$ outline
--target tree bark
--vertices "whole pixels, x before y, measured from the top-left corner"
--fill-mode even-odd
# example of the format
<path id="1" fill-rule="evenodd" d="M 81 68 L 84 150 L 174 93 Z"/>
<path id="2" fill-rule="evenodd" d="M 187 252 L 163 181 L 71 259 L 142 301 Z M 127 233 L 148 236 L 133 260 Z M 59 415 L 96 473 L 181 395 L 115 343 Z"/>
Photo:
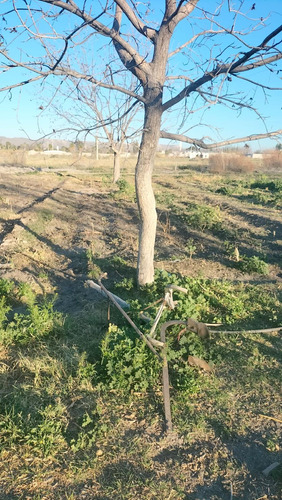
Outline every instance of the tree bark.
<path id="1" fill-rule="evenodd" d="M 120 178 L 120 155 L 118 152 L 114 151 L 114 159 L 113 176 L 113 183 L 117 183 L 117 182 Z"/>
<path id="2" fill-rule="evenodd" d="M 138 260 L 137 269 L 137 279 L 140 286 L 154 282 L 154 250 L 156 233 L 157 217 L 155 199 L 152 184 L 152 175 L 155 155 L 157 150 L 160 132 L 162 110 L 160 105 L 149 105 L 145 107 L 145 114 L 143 134 L 138 157 L 135 174 L 135 181 L 137 201 L 140 219 Z"/>

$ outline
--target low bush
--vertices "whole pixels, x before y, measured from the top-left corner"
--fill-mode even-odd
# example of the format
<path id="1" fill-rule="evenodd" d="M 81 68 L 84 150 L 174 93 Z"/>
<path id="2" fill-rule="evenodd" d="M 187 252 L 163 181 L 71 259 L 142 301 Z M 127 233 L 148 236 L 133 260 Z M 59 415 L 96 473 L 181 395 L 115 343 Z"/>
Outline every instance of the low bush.
<path id="1" fill-rule="evenodd" d="M 267 263 L 258 257 L 256 256 L 249 257 L 245 256 L 244 255 L 238 263 L 238 268 L 244 272 L 251 273 L 256 273 L 264 275 L 267 275 L 269 272 L 269 268 Z"/>
<path id="2" fill-rule="evenodd" d="M 97 325 L 97 311 L 90 317 L 89 312 L 64 323 L 62 316 L 43 304 L 39 307 L 39 297 L 26 297 L 28 290 L 27 286 L 18 287 L 8 281 L 0 280 L 0 300 L 12 309 L 14 300 L 22 300 L 25 296 L 26 313 L 18 316 L 18 321 L 11 317 L 11 310 L 1 326 L 1 333 L 5 333 L 4 363 L 0 364 L 3 397 L 0 406 L 0 450 L 6 458 L 8 454 L 29 457 L 33 461 L 47 458 L 64 462 L 69 461 L 73 470 L 77 471 L 77 466 L 86 468 L 85 462 L 96 460 L 97 447 L 112 440 L 124 425 L 124 416 L 132 408 L 150 425 L 156 421 L 158 412 L 162 420 L 161 385 L 162 365 L 119 314 L 115 315 L 115 324 L 111 324 L 105 333 L 105 323 L 99 337 Z M 153 318 L 159 306 L 155 300 L 163 296 L 165 287 L 169 284 L 174 284 L 187 288 L 187 294 L 175 293 L 178 304 L 174 311 L 166 309 L 161 321 L 192 318 L 209 322 L 219 322 L 237 329 L 248 329 L 255 325 L 266 327 L 280 325 L 282 318 L 282 307 L 276 295 L 245 284 L 234 284 L 218 280 L 194 279 L 157 270 L 155 283 L 139 289 L 128 287 L 128 281 L 119 282 L 119 294 L 126 300 L 131 299 L 131 317 L 144 333 L 148 332 L 151 325 L 142 323 L 138 313 L 151 303 L 150 313 Z M 194 416 L 199 414 L 197 405 L 203 393 L 220 412 L 217 418 L 226 421 L 226 412 L 216 391 L 217 377 L 208 377 L 187 363 L 188 355 L 197 356 L 215 365 L 226 366 L 236 362 L 235 382 L 239 376 L 238 366 L 245 362 L 244 385 L 249 374 L 246 363 L 250 362 L 265 375 L 265 360 L 257 349 L 257 338 L 248 336 L 248 342 L 238 342 L 238 336 L 218 336 L 214 339 L 201 340 L 194 332 L 185 333 L 178 339 L 179 327 L 167 330 L 167 338 L 174 426 L 181 433 L 188 436 L 191 430 L 201 424 L 208 425 L 208 421 L 202 415 L 200 420 Z M 279 383 L 271 365 L 272 383 Z M 191 403 L 190 394 L 197 395 Z M 117 426 L 117 418 L 122 422 L 122 426 Z M 60 338 L 55 334 L 60 327 Z"/>
<path id="3" fill-rule="evenodd" d="M 238 172 L 245 173 L 249 173 L 254 170 L 254 166 L 252 158 L 237 154 L 221 153 L 223 154 L 214 154 L 210 156 L 209 161 L 209 168 L 211 172 L 217 173 Z"/>
<path id="4" fill-rule="evenodd" d="M 0 280 L 0 340 L 4 345 L 17 344 L 26 345 L 61 331 L 64 321 L 62 315 L 54 310 L 54 303 L 56 296 L 51 299 L 43 298 L 38 302 L 35 294 L 34 294 L 28 284 L 21 284 L 17 288 L 13 282 L 10 283 L 5 280 Z M 27 310 L 22 313 L 10 314 L 12 307 L 16 302 L 20 303 Z"/>
<path id="5" fill-rule="evenodd" d="M 264 162 L 264 167 L 271 169 L 281 170 L 282 168 L 282 152 L 280 151 L 274 151 L 273 153 L 267 154 L 264 155 L 263 164 Z"/>
<path id="6" fill-rule="evenodd" d="M 206 230 L 220 229 L 222 222 L 222 218 L 221 213 L 219 207 L 215 207 L 211 206 L 198 204 L 194 203 L 188 203 L 186 211 L 179 211 L 180 218 L 186 223 L 190 226 L 196 229 L 200 229 L 201 231 Z"/>
<path id="7" fill-rule="evenodd" d="M 250 184 L 250 188 L 253 189 L 260 189 L 264 190 L 269 191 L 272 193 L 282 192 L 282 181 L 279 179 L 274 180 L 269 180 L 269 178 L 265 176 L 262 176 L 261 178 Z"/>

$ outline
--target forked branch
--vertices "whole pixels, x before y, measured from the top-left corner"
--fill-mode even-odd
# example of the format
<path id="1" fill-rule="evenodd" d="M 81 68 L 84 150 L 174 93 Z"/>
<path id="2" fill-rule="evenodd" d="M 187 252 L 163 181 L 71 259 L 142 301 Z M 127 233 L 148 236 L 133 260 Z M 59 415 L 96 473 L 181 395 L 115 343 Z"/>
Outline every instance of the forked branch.
<path id="1" fill-rule="evenodd" d="M 188 85 L 180 92 L 175 96 L 163 104 L 163 110 L 165 111 L 179 102 L 206 83 L 211 81 L 222 75 L 230 75 L 247 71 L 263 66 L 266 66 L 282 58 L 282 52 L 275 49 L 276 53 L 266 58 L 262 58 L 262 53 L 267 52 L 274 47 L 268 47 L 267 43 L 282 32 L 282 25 L 281 25 L 264 39 L 260 45 L 253 48 L 246 53 L 236 61 L 230 64 L 219 64 L 211 71 L 205 73 L 199 78 Z M 245 64 L 248 60 L 250 64 Z M 261 56 L 259 59 L 258 57 L 261 52 Z M 252 57 L 256 55 L 256 59 Z"/>

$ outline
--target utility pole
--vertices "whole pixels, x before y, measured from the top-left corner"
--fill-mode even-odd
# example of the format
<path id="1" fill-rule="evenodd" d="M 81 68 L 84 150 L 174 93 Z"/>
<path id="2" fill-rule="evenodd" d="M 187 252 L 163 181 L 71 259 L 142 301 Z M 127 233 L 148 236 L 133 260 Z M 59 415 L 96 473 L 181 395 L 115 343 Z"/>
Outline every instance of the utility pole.
<path id="1" fill-rule="evenodd" d="M 95 138 L 95 159 L 98 160 L 99 160 L 99 143 L 97 135 Z"/>

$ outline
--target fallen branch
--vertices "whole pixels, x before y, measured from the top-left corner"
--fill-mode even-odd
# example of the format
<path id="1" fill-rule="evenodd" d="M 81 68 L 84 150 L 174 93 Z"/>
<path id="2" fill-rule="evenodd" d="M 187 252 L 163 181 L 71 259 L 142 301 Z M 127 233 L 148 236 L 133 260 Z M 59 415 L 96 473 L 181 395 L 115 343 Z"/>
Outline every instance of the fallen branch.
<path id="1" fill-rule="evenodd" d="M 162 358 L 159 354 L 155 349 L 151 343 L 146 337 L 139 329 L 119 304 L 113 294 L 106 289 L 102 284 L 100 281 L 100 288 L 113 303 L 126 319 L 140 337 L 146 343 L 149 348 L 161 362 Z"/>
<path id="2" fill-rule="evenodd" d="M 211 372 L 213 371 L 211 367 L 207 362 L 200 358 L 196 356 L 193 356 L 189 355 L 188 358 L 188 362 L 190 366 L 195 366 L 200 368 L 209 373 L 213 373 Z"/>
<path id="3" fill-rule="evenodd" d="M 280 419 L 278 419 L 274 417 L 268 416 L 261 414 L 258 415 L 262 418 L 263 418 L 275 421 L 281 423 L 282 423 L 282 420 Z"/>
<path id="4" fill-rule="evenodd" d="M 95 290 L 101 294 L 105 297 L 109 297 L 109 295 L 103 291 L 99 285 L 95 283 L 91 280 L 87 280 L 86 283 L 86 285 Z M 113 294 L 110 292 L 108 292 L 123 309 L 130 309 L 130 304 L 125 301 L 119 297 L 114 294 Z"/>
<path id="5" fill-rule="evenodd" d="M 275 462 L 262 471 L 263 475 L 264 474 L 267 478 L 271 472 L 280 466 L 280 463 L 279 462 Z"/>
<path id="6" fill-rule="evenodd" d="M 278 326 L 278 327 L 266 329 L 262 329 L 246 330 L 234 330 L 230 331 L 226 330 L 210 330 L 210 333 L 215 333 L 234 334 L 238 334 L 243 333 L 247 334 L 258 333 L 268 333 L 277 332 L 281 330 L 282 332 L 282 326 Z"/>

